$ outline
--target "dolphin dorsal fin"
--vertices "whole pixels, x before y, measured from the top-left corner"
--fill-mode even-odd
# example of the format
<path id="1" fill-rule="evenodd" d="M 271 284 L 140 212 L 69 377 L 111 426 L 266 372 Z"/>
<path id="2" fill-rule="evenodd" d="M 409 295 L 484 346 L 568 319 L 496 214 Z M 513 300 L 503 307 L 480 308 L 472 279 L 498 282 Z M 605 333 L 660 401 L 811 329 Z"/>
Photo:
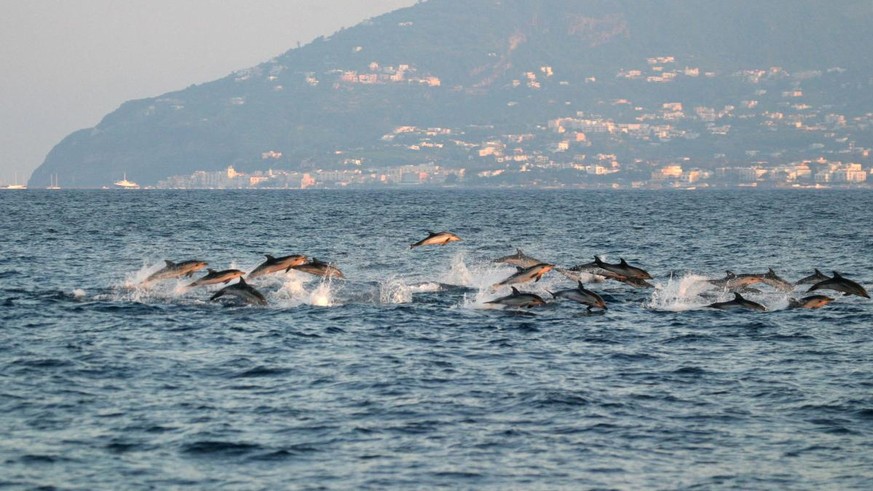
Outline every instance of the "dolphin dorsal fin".
<path id="1" fill-rule="evenodd" d="M 525 255 L 522 249 L 521 248 L 517 248 L 517 255 L 521 256 Z"/>
<path id="2" fill-rule="evenodd" d="M 165 263 L 167 267 L 171 267 L 175 266 L 175 263 L 172 261 L 168 260 L 164 260 Z"/>
<path id="3" fill-rule="evenodd" d="M 265 254 L 266 259 L 269 261 L 275 261 L 275 257 L 271 255 L 267 254 Z"/>
<path id="4" fill-rule="evenodd" d="M 625 266 L 629 265 L 628 264 L 623 258 L 620 258 L 620 265 Z"/>
<path id="5" fill-rule="evenodd" d="M 583 290 L 584 290 L 584 286 L 583 282 L 579 281 L 578 282 L 578 289 Z"/>
<path id="6" fill-rule="evenodd" d="M 239 277 L 239 280 L 238 285 L 246 286 L 247 284 L 243 277 Z"/>
<path id="7" fill-rule="evenodd" d="M 815 268 L 814 269 L 814 273 L 817 275 L 823 275 L 820 271 L 819 269 Z"/>
<path id="8" fill-rule="evenodd" d="M 513 295 L 519 295 L 520 293 L 520 291 L 515 287 L 511 287 Z"/>
<path id="9" fill-rule="evenodd" d="M 216 271 L 210 268 L 207 268 L 207 272 L 210 274 L 212 274 L 216 273 Z"/>
<path id="10" fill-rule="evenodd" d="M 834 278 L 832 279 L 839 279 L 843 278 L 837 271 L 833 271 L 833 274 Z"/>
<path id="11" fill-rule="evenodd" d="M 745 300 L 742 296 L 741 294 L 735 292 L 735 296 L 734 301 L 741 301 Z"/>
<path id="12" fill-rule="evenodd" d="M 520 266 L 516 266 L 517 272 L 521 272 L 525 270 L 526 269 Z"/>
<path id="13" fill-rule="evenodd" d="M 776 273 L 772 267 L 769 267 L 768 270 L 769 273 L 773 275 L 776 275 Z"/>

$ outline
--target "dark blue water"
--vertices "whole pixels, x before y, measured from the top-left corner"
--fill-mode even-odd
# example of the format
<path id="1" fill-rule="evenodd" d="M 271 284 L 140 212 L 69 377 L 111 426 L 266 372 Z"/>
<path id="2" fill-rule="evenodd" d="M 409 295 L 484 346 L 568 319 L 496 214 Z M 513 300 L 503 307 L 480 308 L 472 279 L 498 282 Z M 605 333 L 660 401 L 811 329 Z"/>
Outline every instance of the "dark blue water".
<path id="1" fill-rule="evenodd" d="M 788 280 L 835 269 L 869 287 L 873 284 L 872 227 L 873 192 L 543 192 L 521 191 L 394 192 L 202 192 L 28 191 L 0 192 L 0 488 L 112 489 L 479 488 L 502 489 L 870 489 L 873 473 L 873 301 L 857 297 L 840 298 L 820 311 L 787 310 L 789 295 L 765 288 L 749 297 L 766 305 L 770 312 L 728 313 L 701 308 L 727 296 L 699 287 L 701 277 L 722 277 L 724 270 L 759 273 L 772 267 Z M 615 263 L 620 256 L 653 272 L 656 290 L 640 290 L 612 282 L 589 285 L 605 297 L 611 309 L 599 315 L 566 301 L 523 312 L 490 308 L 484 302 L 506 293 L 488 289 L 513 271 L 489 261 L 516 249 L 563 266 L 589 262 L 596 253 Z M 326 281 L 296 272 L 252 280 L 271 302 L 266 308 L 207 301 L 213 289 L 187 290 L 175 279 L 146 288 L 137 284 L 168 260 L 205 259 L 215 268 L 254 269 L 264 255 L 305 254 L 338 264 L 349 280 Z M 464 241 L 443 247 L 408 249 L 430 229 L 455 231 Z M 520 289 L 541 294 L 573 284 L 555 272 Z"/>

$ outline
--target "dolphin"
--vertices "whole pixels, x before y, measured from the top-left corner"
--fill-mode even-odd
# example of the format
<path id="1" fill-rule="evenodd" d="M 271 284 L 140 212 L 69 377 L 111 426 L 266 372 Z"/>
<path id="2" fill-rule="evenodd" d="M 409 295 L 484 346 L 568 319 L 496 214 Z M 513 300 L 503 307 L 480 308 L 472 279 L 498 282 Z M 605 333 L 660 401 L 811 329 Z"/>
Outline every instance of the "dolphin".
<path id="1" fill-rule="evenodd" d="M 745 299 L 738 293 L 734 293 L 735 297 L 733 301 L 717 302 L 706 306 L 709 308 L 724 310 L 731 310 L 744 309 L 760 311 L 767 311 L 766 307 L 758 303 Z"/>
<path id="2" fill-rule="evenodd" d="M 486 304 L 498 304 L 512 307 L 529 308 L 546 305 L 546 302 L 539 296 L 532 293 L 522 293 L 516 288 L 512 286 L 512 294 L 486 302 Z"/>
<path id="3" fill-rule="evenodd" d="M 320 261 L 313 257 L 310 261 L 290 268 L 292 269 L 317 276 L 333 278 L 346 278 L 338 268 L 331 264 Z"/>
<path id="4" fill-rule="evenodd" d="M 220 271 L 216 271 L 211 269 L 207 269 L 208 274 L 187 285 L 190 288 L 221 283 L 226 284 L 235 279 L 245 275 L 245 272 L 237 269 L 231 269 Z"/>
<path id="5" fill-rule="evenodd" d="M 794 284 L 785 280 L 777 275 L 775 271 L 771 268 L 769 268 L 768 272 L 760 276 L 761 282 L 781 291 L 786 292 L 792 291 L 794 288 Z"/>
<path id="6" fill-rule="evenodd" d="M 627 277 L 602 268 L 594 262 L 591 262 L 574 266 L 566 269 L 562 268 L 555 269 L 573 281 L 583 281 L 583 277 L 590 282 L 600 282 L 609 279 L 621 281 Z"/>
<path id="7" fill-rule="evenodd" d="M 594 308 L 599 308 L 604 310 L 608 310 L 606 304 L 602 297 L 596 293 L 585 288 L 582 282 L 579 281 L 577 289 L 565 290 L 554 293 L 550 292 L 554 298 L 565 298 L 588 306 L 588 310 L 590 311 Z"/>
<path id="8" fill-rule="evenodd" d="M 287 272 L 294 267 L 305 263 L 307 258 L 302 255 L 292 255 L 276 258 L 270 255 L 265 255 L 266 261 L 261 264 L 248 274 L 249 279 L 281 271 Z"/>
<path id="9" fill-rule="evenodd" d="M 445 245 L 450 242 L 460 241 L 461 238 L 450 232 L 445 231 L 436 233 L 431 231 L 428 236 L 424 239 L 411 245 L 410 248 L 413 248 L 426 245 Z"/>
<path id="10" fill-rule="evenodd" d="M 813 295 L 800 299 L 802 300 L 790 299 L 788 308 L 797 309 L 795 308 L 806 309 L 819 309 L 831 303 L 834 299 L 823 295 Z"/>
<path id="11" fill-rule="evenodd" d="M 524 283 L 531 281 L 539 281 L 543 275 L 550 271 L 554 268 L 554 265 L 544 263 L 540 263 L 527 268 L 517 267 L 517 272 L 506 279 L 493 285 L 492 288 L 496 288 L 501 286 Z"/>
<path id="12" fill-rule="evenodd" d="M 655 288 L 655 286 L 647 281 L 643 279 L 638 278 L 620 277 L 622 278 L 614 278 L 614 280 L 637 288 Z"/>
<path id="13" fill-rule="evenodd" d="M 826 275 L 821 273 L 819 269 L 814 269 L 814 273 L 799 280 L 795 282 L 795 285 L 808 284 L 814 284 L 831 278 Z"/>
<path id="14" fill-rule="evenodd" d="M 225 287 L 218 291 L 210 297 L 210 301 L 214 301 L 220 297 L 227 295 L 231 295 L 239 298 L 246 303 L 256 305 L 267 305 L 267 300 L 262 294 L 253 287 L 247 284 L 243 278 L 239 276 L 239 282 Z"/>
<path id="15" fill-rule="evenodd" d="M 575 266 L 568 269 L 560 268 L 554 268 L 566 277 L 577 282 L 601 282 L 607 280 L 612 280 L 639 288 L 654 288 L 654 285 L 640 278 L 636 278 L 625 276 L 609 270 L 604 269 L 597 265 L 596 262 L 592 262 Z"/>
<path id="16" fill-rule="evenodd" d="M 637 267 L 631 266 L 622 258 L 620 258 L 620 264 L 609 264 L 602 261 L 599 257 L 595 256 L 595 264 L 604 270 L 612 272 L 620 276 L 645 280 L 648 279 L 652 279 L 652 277 L 649 273 L 642 269 Z"/>
<path id="17" fill-rule="evenodd" d="M 151 275 L 143 282 L 146 283 L 167 279 L 183 277 L 192 277 L 195 272 L 204 268 L 209 264 L 207 262 L 198 260 L 188 260 L 176 263 L 165 259 L 166 266 Z"/>
<path id="18" fill-rule="evenodd" d="M 828 289 L 844 293 L 846 295 L 855 295 L 870 299 L 870 297 L 866 290 L 859 284 L 842 276 L 838 272 L 834 271 L 833 272 L 834 277 L 818 282 L 811 286 L 807 292 Z"/>
<path id="19" fill-rule="evenodd" d="M 742 274 L 738 275 L 728 269 L 725 277 L 721 279 L 705 280 L 709 283 L 715 286 L 726 289 L 729 291 L 743 290 L 754 284 L 763 282 L 762 275 L 750 274 Z"/>
<path id="20" fill-rule="evenodd" d="M 593 269 L 587 269 L 587 264 L 583 265 L 579 265 L 568 268 L 562 268 L 556 267 L 555 270 L 569 279 L 576 282 L 580 282 L 580 281 L 589 283 L 594 282 L 599 283 L 605 281 L 606 279 L 610 279 L 608 275 L 613 275 L 613 274 L 599 268 Z"/>
<path id="21" fill-rule="evenodd" d="M 493 260 L 494 263 L 503 263 L 519 267 L 526 268 L 543 263 L 543 262 L 527 255 L 519 247 L 516 254 L 506 256 Z"/>

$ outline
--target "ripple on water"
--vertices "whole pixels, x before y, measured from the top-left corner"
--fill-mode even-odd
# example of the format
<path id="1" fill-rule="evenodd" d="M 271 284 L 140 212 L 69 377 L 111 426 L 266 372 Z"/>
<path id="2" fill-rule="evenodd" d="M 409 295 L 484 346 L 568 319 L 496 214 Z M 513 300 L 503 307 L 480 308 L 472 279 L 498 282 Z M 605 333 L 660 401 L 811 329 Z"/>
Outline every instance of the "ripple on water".
<path id="1" fill-rule="evenodd" d="M 873 461 L 867 438 L 873 416 L 873 374 L 867 367 L 873 340 L 868 334 L 873 301 L 842 297 L 818 311 L 719 312 L 701 309 L 722 297 L 701 279 L 722 277 L 724 269 L 756 274 L 773 265 L 784 277 L 799 278 L 816 268 L 847 268 L 866 286 L 873 278 L 864 210 L 873 209 L 873 193 L 851 194 L 852 213 L 832 211 L 834 194 L 777 192 L 636 193 L 491 191 L 461 191 L 450 193 L 418 192 L 64 192 L 56 194 L 1 195 L 4 249 L 0 259 L 0 413 L 2 478 L 10 487 L 129 488 L 421 488 L 666 489 L 679 487 L 751 489 L 868 489 Z M 490 262 L 519 248 L 566 267 L 590 261 L 596 254 L 638 262 L 655 274 L 655 289 L 639 290 L 607 281 L 589 286 L 608 300 L 610 310 L 594 315 L 567 301 L 528 311 L 482 309 L 496 294 L 488 289 L 513 271 Z M 271 302 L 267 309 L 208 303 L 213 288 L 186 290 L 187 279 L 144 287 L 140 283 L 166 259 L 204 258 L 214 267 L 251 270 L 268 254 L 304 253 L 337 262 L 350 280 L 326 282 L 293 271 L 259 279 L 257 285 Z M 450 229 L 465 239 L 445 247 L 409 250 L 423 228 Z M 552 272 L 520 289 L 543 295 L 574 284 Z M 753 296 L 769 307 L 784 309 L 788 296 L 767 291 Z M 44 241 L 46 223 L 61 231 Z M 583 210 L 585 220 L 567 220 Z"/>

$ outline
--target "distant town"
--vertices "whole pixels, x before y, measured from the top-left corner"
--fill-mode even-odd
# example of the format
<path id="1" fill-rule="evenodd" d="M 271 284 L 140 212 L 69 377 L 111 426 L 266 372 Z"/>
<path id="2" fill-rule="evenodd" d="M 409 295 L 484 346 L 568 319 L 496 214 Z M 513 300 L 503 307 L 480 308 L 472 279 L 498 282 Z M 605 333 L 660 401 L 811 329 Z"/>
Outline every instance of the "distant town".
<path id="1" fill-rule="evenodd" d="M 669 100 L 641 106 L 626 97 L 603 102 L 598 112 L 578 111 L 531 126 L 523 132 L 502 135 L 495 126 L 472 126 L 461 128 L 398 126 L 384 136 L 373 149 L 336 149 L 335 157 L 321 162 L 308 162 L 305 169 L 288 170 L 280 149 L 264 149 L 258 161 L 230 164 L 225 169 L 168 177 L 156 186 L 163 189 L 240 189 L 257 188 L 288 189 L 411 186 L 542 187 L 553 188 L 630 189 L 753 187 L 791 188 L 842 187 L 870 187 L 871 151 L 854 139 L 873 130 L 873 113 L 852 116 L 838 113 L 828 103 L 817 107 L 804 92 L 804 84 L 827 77 L 840 77 L 841 68 L 792 74 L 776 66 L 766 69 L 751 69 L 725 75 L 747 87 L 747 92 L 730 104 L 712 106 Z M 327 82 L 333 90 L 346 90 L 355 85 L 412 84 L 433 91 L 443 86 L 439 77 L 421 72 L 412 64 L 388 66 L 373 61 L 365 71 L 337 70 L 320 74 L 310 72 L 299 74 L 294 83 L 316 87 Z M 671 56 L 647 58 L 640 67 L 620 70 L 611 81 L 630 94 L 650 84 L 661 85 L 716 78 L 720 75 L 684 65 Z M 579 80 L 562 80 L 553 67 L 543 66 L 520 72 L 507 90 L 516 92 L 520 101 L 531 92 L 602 83 L 594 76 Z M 275 66 L 270 73 L 239 72 L 238 81 L 265 75 L 278 92 L 289 75 Z M 729 142 L 748 140 L 755 141 L 737 157 L 723 152 L 701 153 Z M 685 157 L 645 157 L 671 145 L 689 149 Z M 785 142 L 786 148 L 755 148 L 772 135 L 775 142 Z M 237 167 L 269 169 L 240 172 Z"/>
<path id="2" fill-rule="evenodd" d="M 520 187 L 590 189 L 817 188 L 873 188 L 873 151 L 869 147 L 873 133 L 873 113 L 832 102 L 840 94 L 819 88 L 838 86 L 845 70 L 837 67 L 794 74 L 778 67 L 718 74 L 680 63 L 673 55 L 643 59 L 639 67 L 622 69 L 604 81 L 595 76 L 566 80 L 551 65 L 522 70 L 500 91 L 510 109 L 545 93 L 561 117 L 531 122 L 522 117 L 510 132 L 507 125 L 469 125 L 462 127 L 397 126 L 366 148 L 336 148 L 332 154 L 299 162 L 278 148 L 265 148 L 247 160 L 204 163 L 202 171 L 166 177 L 152 187 L 160 189 L 318 189 L 428 186 L 433 187 Z M 469 90 L 462 87 L 448 88 L 439 77 L 422 71 L 413 64 L 390 65 L 372 61 L 365 70 L 335 69 L 323 73 L 295 72 L 280 64 L 237 72 L 234 82 L 242 84 L 253 79 L 265 80 L 276 93 L 292 86 L 309 90 L 350 91 L 365 86 L 406 84 L 424 91 Z M 625 95 L 597 103 L 590 110 L 576 110 L 573 93 L 606 83 L 606 92 Z M 730 94 L 714 93 L 711 98 L 722 102 L 702 104 L 702 96 L 686 97 L 685 87 L 708 87 L 712 80 L 728 80 L 737 90 Z M 176 99 L 157 99 L 156 104 L 183 111 L 185 105 Z M 124 176 L 114 187 L 137 188 L 136 176 Z M 247 105 L 246 97 L 233 97 L 225 101 L 229 107 Z"/>

